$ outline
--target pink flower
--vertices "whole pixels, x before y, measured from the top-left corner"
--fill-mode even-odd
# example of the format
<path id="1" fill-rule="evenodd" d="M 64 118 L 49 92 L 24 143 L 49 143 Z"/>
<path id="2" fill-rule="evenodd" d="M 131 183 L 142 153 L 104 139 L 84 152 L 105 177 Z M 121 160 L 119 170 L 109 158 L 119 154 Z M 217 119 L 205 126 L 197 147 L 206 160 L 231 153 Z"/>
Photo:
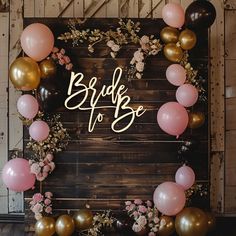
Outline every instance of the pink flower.
<path id="1" fill-rule="evenodd" d="M 130 211 L 130 206 L 126 206 L 126 210 L 129 211 Z"/>
<path id="2" fill-rule="evenodd" d="M 134 54 L 134 59 L 138 62 L 142 62 L 144 60 L 144 56 L 142 52 L 141 53 L 139 49 L 138 52 L 137 50 Z"/>
<path id="3" fill-rule="evenodd" d="M 142 204 L 142 200 L 140 199 L 135 199 L 134 202 L 136 205 L 141 205 Z"/>
<path id="4" fill-rule="evenodd" d="M 51 204 L 51 200 L 48 198 L 47 197 L 44 201 L 44 202 L 46 205 L 50 205 Z"/>
<path id="5" fill-rule="evenodd" d="M 68 56 L 64 56 L 63 58 L 66 64 L 70 63 L 71 61 L 69 57 Z"/>
<path id="6" fill-rule="evenodd" d="M 40 161 L 39 164 L 40 167 L 43 167 L 45 165 L 43 161 Z"/>
<path id="7" fill-rule="evenodd" d="M 152 207 L 152 202 L 148 200 L 147 202 L 146 200 L 146 203 L 148 207 Z"/>
<path id="8" fill-rule="evenodd" d="M 107 46 L 111 48 L 115 43 L 113 40 L 109 40 L 107 43 Z"/>
<path id="9" fill-rule="evenodd" d="M 148 213 L 148 218 L 152 218 L 153 217 L 153 213 L 151 212 Z"/>
<path id="10" fill-rule="evenodd" d="M 36 220 L 40 220 L 42 218 L 42 214 L 40 213 L 35 213 L 35 218 Z"/>
<path id="11" fill-rule="evenodd" d="M 50 206 L 48 206 L 45 208 L 45 212 L 49 214 L 52 213 L 52 207 Z"/>
<path id="12" fill-rule="evenodd" d="M 62 58 L 60 58 L 58 62 L 60 65 L 64 65 L 65 64 L 65 60 Z"/>
<path id="13" fill-rule="evenodd" d="M 32 173 L 36 175 L 39 173 L 40 173 L 41 169 L 41 168 L 38 163 L 33 163 L 30 167 L 30 169 L 31 173 Z"/>
<path id="14" fill-rule="evenodd" d="M 51 169 L 52 168 L 48 165 L 47 165 L 43 167 L 43 172 L 49 172 Z"/>
<path id="15" fill-rule="evenodd" d="M 138 210 L 142 213 L 146 213 L 147 212 L 147 208 L 145 206 L 141 205 L 138 207 Z"/>
<path id="16" fill-rule="evenodd" d="M 135 232 L 140 232 L 142 229 L 143 228 L 139 225 L 135 223 L 134 223 L 132 227 L 132 230 Z"/>
<path id="17" fill-rule="evenodd" d="M 51 199 L 53 195 L 51 192 L 45 192 L 45 197 Z"/>
<path id="18" fill-rule="evenodd" d="M 49 161 L 52 161 L 54 157 L 51 153 L 48 153 L 45 158 Z"/>
<path id="19" fill-rule="evenodd" d="M 44 175 L 42 173 L 38 173 L 40 174 L 36 175 L 36 179 L 41 182 L 42 181 L 46 178 L 42 176 Z"/>
<path id="20" fill-rule="evenodd" d="M 142 72 L 143 72 L 144 68 L 144 63 L 142 62 L 138 62 L 136 65 L 136 67 L 137 71 Z"/>
<path id="21" fill-rule="evenodd" d="M 55 163 L 53 162 L 51 162 L 47 165 L 50 166 L 51 170 L 51 173 L 55 168 Z"/>
<path id="22" fill-rule="evenodd" d="M 37 193 L 32 196 L 34 197 L 32 197 L 34 202 L 37 203 L 43 201 L 43 197 L 44 198 L 42 194 L 41 193 Z"/>
<path id="23" fill-rule="evenodd" d="M 70 63 L 66 65 L 66 69 L 69 70 L 71 70 L 73 66 L 73 65 L 74 64 Z"/>
<path id="24" fill-rule="evenodd" d="M 34 213 L 38 213 L 43 211 L 43 206 L 41 204 L 37 203 L 37 204 L 33 206 L 32 210 Z"/>
<path id="25" fill-rule="evenodd" d="M 56 54 L 58 59 L 62 59 L 63 58 L 63 54 L 62 53 L 58 53 Z"/>
<path id="26" fill-rule="evenodd" d="M 145 216 L 141 216 L 137 219 L 136 223 L 137 221 L 137 225 L 138 224 L 142 227 L 143 227 L 147 224 L 147 220 Z"/>
<path id="27" fill-rule="evenodd" d="M 155 236 L 157 235 L 153 232 L 149 232 L 148 236 Z"/>
<path id="28" fill-rule="evenodd" d="M 130 207 L 130 211 L 134 210 L 135 206 L 135 204 L 131 204 Z"/>
<path id="29" fill-rule="evenodd" d="M 60 51 L 60 53 L 64 55 L 65 53 L 65 49 L 62 48 Z"/>
<path id="30" fill-rule="evenodd" d="M 56 60 L 58 58 L 56 54 L 54 53 L 52 54 L 51 55 L 52 59 Z"/>
<path id="31" fill-rule="evenodd" d="M 43 178 L 45 179 L 48 175 L 48 173 L 47 172 L 43 172 Z"/>
<path id="32" fill-rule="evenodd" d="M 158 217 L 154 217 L 153 221 L 155 222 L 153 223 L 157 223 L 156 224 L 160 222 L 158 221 L 160 221 Z"/>
<path id="33" fill-rule="evenodd" d="M 33 200 L 28 203 L 31 205 L 35 205 L 37 203 Z"/>
<path id="34" fill-rule="evenodd" d="M 133 203 L 130 201 L 126 201 L 125 204 L 127 206 L 129 206 Z"/>
<path id="35" fill-rule="evenodd" d="M 139 215 L 140 214 L 136 211 L 135 211 L 131 214 L 135 217 L 133 218 L 137 218 Z"/>
<path id="36" fill-rule="evenodd" d="M 140 40 L 141 42 L 141 43 L 145 44 L 149 43 L 149 37 L 145 35 L 143 36 L 142 36 Z"/>
<path id="37" fill-rule="evenodd" d="M 52 52 L 54 53 L 56 53 L 60 50 L 56 47 L 53 47 Z"/>

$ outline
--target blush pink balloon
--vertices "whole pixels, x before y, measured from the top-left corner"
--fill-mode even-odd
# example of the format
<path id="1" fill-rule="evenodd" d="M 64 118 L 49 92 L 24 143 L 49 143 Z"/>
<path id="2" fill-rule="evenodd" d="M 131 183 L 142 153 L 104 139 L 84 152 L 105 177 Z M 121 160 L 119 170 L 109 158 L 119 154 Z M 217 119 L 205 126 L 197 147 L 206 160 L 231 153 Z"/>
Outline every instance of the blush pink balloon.
<path id="1" fill-rule="evenodd" d="M 198 91 L 193 85 L 189 84 L 182 84 L 176 91 L 176 98 L 179 103 L 185 107 L 189 107 L 194 105 L 197 102 L 198 98 Z"/>
<path id="2" fill-rule="evenodd" d="M 33 23 L 26 27 L 22 33 L 21 38 L 21 45 L 23 50 L 28 56 L 37 61 L 40 61 L 47 57 L 51 52 L 53 48 L 54 44 L 54 37 L 52 32 L 46 25 L 39 23 Z"/>
<path id="3" fill-rule="evenodd" d="M 162 17 L 165 23 L 170 26 L 176 28 L 181 28 L 183 25 L 185 21 L 185 15 L 184 10 L 180 4 L 174 3 L 169 3 L 165 5 L 162 10 Z"/>
<path id="4" fill-rule="evenodd" d="M 7 187 L 8 188 L 13 191 L 20 192 L 25 191 L 30 189 L 34 187 L 35 181 L 35 175 L 30 172 L 30 168 L 29 163 L 28 161 L 22 158 L 16 158 L 7 162 L 4 167 L 2 171 L 2 179 L 4 183 Z"/>
<path id="5" fill-rule="evenodd" d="M 175 179 L 176 183 L 180 185 L 186 190 L 190 188 L 194 184 L 195 180 L 195 174 L 193 170 L 189 167 L 185 165 L 181 167 L 180 167 L 177 171 L 175 175 Z"/>
<path id="6" fill-rule="evenodd" d="M 38 121 L 34 121 L 30 126 L 29 131 L 30 136 L 36 141 L 41 142 L 39 141 L 43 141 L 48 138 L 49 132 L 50 130 L 48 125 L 47 123 L 43 121 L 37 120 Z"/>
<path id="7" fill-rule="evenodd" d="M 157 121 L 161 129 L 167 133 L 171 135 L 177 136 L 177 137 L 184 132 L 187 127 L 189 118 L 188 119 L 188 114 L 186 110 L 183 106 L 176 102 L 168 102 L 161 106 L 157 114 Z"/>
<path id="8" fill-rule="evenodd" d="M 156 188 L 156 189 L 153 196 L 153 200 L 156 207 L 159 211 L 165 215 L 169 216 L 173 216 L 177 214 L 184 208 L 186 200 L 184 189 L 179 185 L 173 182 L 165 182 L 161 184 Z"/>
<path id="9" fill-rule="evenodd" d="M 177 64 L 173 64 L 169 66 L 166 71 L 166 77 L 168 81 L 172 84 L 176 86 L 179 86 L 184 84 L 186 80 L 186 71 L 181 65 Z"/>
<path id="10" fill-rule="evenodd" d="M 33 119 L 36 115 L 38 112 L 39 106 L 37 100 L 33 96 L 29 94 L 25 94 L 20 97 L 17 102 L 17 108 L 19 113 L 24 117 L 28 119 Z"/>

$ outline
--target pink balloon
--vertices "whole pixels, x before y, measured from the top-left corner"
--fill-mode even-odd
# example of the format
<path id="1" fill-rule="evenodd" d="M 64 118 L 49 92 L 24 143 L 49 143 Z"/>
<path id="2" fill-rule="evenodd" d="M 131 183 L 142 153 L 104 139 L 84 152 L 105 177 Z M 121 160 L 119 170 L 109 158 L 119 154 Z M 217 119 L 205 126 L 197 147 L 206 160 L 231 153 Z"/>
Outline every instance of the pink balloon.
<path id="1" fill-rule="evenodd" d="M 185 165 L 181 167 L 177 170 L 177 171 L 175 175 L 175 179 L 176 183 L 180 185 L 186 190 L 188 189 L 194 184 L 195 180 L 195 174 L 193 170 L 189 167 Z"/>
<path id="2" fill-rule="evenodd" d="M 156 188 L 156 189 L 153 196 L 153 200 L 156 207 L 159 211 L 165 215 L 172 216 L 176 215 L 177 214 L 184 208 L 186 200 L 184 189 L 179 185 L 173 182 L 165 182 L 161 184 Z"/>
<path id="3" fill-rule="evenodd" d="M 161 106 L 157 114 L 157 121 L 161 129 L 167 133 L 171 135 L 177 136 L 177 137 L 184 132 L 188 124 L 188 114 L 186 110 L 183 106 L 176 102 L 168 102 Z"/>
<path id="4" fill-rule="evenodd" d="M 17 102 L 17 108 L 19 113 L 24 117 L 28 119 L 33 119 L 36 115 L 38 112 L 39 106 L 37 100 L 32 95 L 26 94 L 20 97 Z"/>
<path id="5" fill-rule="evenodd" d="M 162 17 L 165 23 L 170 26 L 176 28 L 181 28 L 183 25 L 185 21 L 185 15 L 184 10 L 180 4 L 174 3 L 169 3 L 165 5 L 162 10 Z"/>
<path id="6" fill-rule="evenodd" d="M 40 141 L 44 141 L 48 137 L 50 129 L 49 128 L 48 124 L 45 122 L 40 120 L 36 120 L 38 121 L 35 121 L 30 125 L 29 132 L 30 135 L 34 140 L 39 142 Z"/>
<path id="7" fill-rule="evenodd" d="M 16 158 L 7 162 L 4 167 L 2 173 L 2 179 L 4 183 L 10 190 L 20 192 L 25 191 L 32 188 L 34 186 L 35 182 L 35 175 L 30 172 L 30 166 L 28 161 L 22 158 Z"/>
<path id="8" fill-rule="evenodd" d="M 189 84 L 183 84 L 177 89 L 176 94 L 176 98 L 179 103 L 185 107 L 189 107 L 194 105 L 197 101 L 198 99 L 198 91 L 193 85 Z"/>
<path id="9" fill-rule="evenodd" d="M 54 44 L 54 37 L 52 32 L 46 25 L 39 23 L 33 23 L 26 27 L 22 33 L 21 38 L 21 45 L 23 50 L 28 56 L 37 61 L 40 61 L 47 57 L 51 52 L 53 48 Z"/>
<path id="10" fill-rule="evenodd" d="M 185 83 L 186 79 L 186 71 L 181 65 L 177 64 L 173 64 L 169 66 L 166 71 L 166 77 L 168 81 L 172 84 L 176 86 L 179 86 Z"/>

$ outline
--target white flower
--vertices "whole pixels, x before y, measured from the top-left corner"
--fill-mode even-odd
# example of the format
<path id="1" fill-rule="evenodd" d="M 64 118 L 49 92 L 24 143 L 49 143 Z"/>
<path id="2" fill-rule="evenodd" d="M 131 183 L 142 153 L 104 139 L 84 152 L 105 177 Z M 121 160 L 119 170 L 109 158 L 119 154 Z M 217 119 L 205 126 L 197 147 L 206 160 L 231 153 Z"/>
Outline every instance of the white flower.
<path id="1" fill-rule="evenodd" d="M 143 62 L 139 62 L 136 64 L 136 68 L 138 72 L 143 72 L 144 68 L 144 63 Z"/>
<path id="2" fill-rule="evenodd" d="M 145 35 L 143 36 L 142 36 L 140 40 L 141 42 L 141 43 L 145 44 L 149 43 L 149 37 Z"/>
<path id="3" fill-rule="evenodd" d="M 130 62 L 131 66 L 132 65 L 135 63 L 135 59 L 134 56 Z"/>
<path id="4" fill-rule="evenodd" d="M 142 77 L 143 76 L 139 73 L 136 73 L 136 77 L 137 79 L 141 79 Z"/>
<path id="5" fill-rule="evenodd" d="M 142 228 L 147 224 L 147 220 L 145 216 L 140 216 L 137 220 L 137 224 L 139 224 Z"/>
<path id="6" fill-rule="evenodd" d="M 110 52 L 111 57 L 114 58 L 116 57 L 116 53 L 114 52 Z"/>
<path id="7" fill-rule="evenodd" d="M 142 62 L 144 60 L 144 56 L 143 53 L 138 50 L 138 52 L 137 50 L 134 54 L 134 59 L 138 62 Z"/>
<path id="8" fill-rule="evenodd" d="M 42 214 L 40 213 L 35 213 L 35 218 L 36 220 L 40 220 L 42 218 Z"/>
<path id="9" fill-rule="evenodd" d="M 120 50 L 120 46 L 116 44 L 115 44 L 111 47 L 112 51 L 117 52 Z"/>
<path id="10" fill-rule="evenodd" d="M 112 47 L 115 43 L 113 40 L 109 40 L 107 43 L 108 48 L 109 47 Z"/>
<path id="11" fill-rule="evenodd" d="M 139 225 L 135 223 L 134 223 L 132 227 L 132 230 L 135 232 L 140 232 L 142 229 L 143 228 Z"/>
<path id="12" fill-rule="evenodd" d="M 41 169 L 41 168 L 38 163 L 33 163 L 30 168 L 31 173 L 35 174 L 36 175 L 40 173 Z"/>

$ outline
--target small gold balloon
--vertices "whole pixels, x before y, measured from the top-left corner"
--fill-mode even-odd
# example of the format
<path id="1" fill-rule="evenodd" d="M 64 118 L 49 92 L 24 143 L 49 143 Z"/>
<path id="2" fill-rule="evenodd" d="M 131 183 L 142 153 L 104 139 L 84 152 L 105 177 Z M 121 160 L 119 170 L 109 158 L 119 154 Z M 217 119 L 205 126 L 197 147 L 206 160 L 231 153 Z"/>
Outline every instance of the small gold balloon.
<path id="1" fill-rule="evenodd" d="M 55 220 L 51 217 L 42 217 L 41 219 L 36 222 L 35 227 L 35 232 L 37 236 L 52 236 L 55 232 Z"/>
<path id="2" fill-rule="evenodd" d="M 173 43 L 171 43 L 167 44 L 164 48 L 164 54 L 167 59 L 173 62 L 180 62 L 183 56 L 183 52 L 181 48 L 182 47 L 180 47 Z"/>
<path id="3" fill-rule="evenodd" d="M 82 209 L 78 211 L 77 211 L 74 216 L 73 218 L 74 218 L 75 225 L 78 230 L 82 230 L 87 229 L 91 227 L 93 223 L 93 216 L 92 212 L 88 209 Z"/>
<path id="4" fill-rule="evenodd" d="M 208 228 L 208 232 L 210 232 L 214 230 L 216 225 L 216 219 L 213 213 L 209 212 L 205 212 L 207 219 Z"/>
<path id="5" fill-rule="evenodd" d="M 43 78 L 44 79 L 53 77 L 56 73 L 57 68 L 55 62 L 51 59 L 46 59 L 42 61 L 39 66 L 41 73 L 41 78 Z"/>
<path id="6" fill-rule="evenodd" d="M 168 216 L 161 216 L 160 219 L 160 221 L 164 220 L 165 222 L 165 224 L 164 225 L 160 225 L 158 232 L 158 235 L 161 236 L 169 236 L 174 233 L 175 229 L 174 220 L 172 217 Z"/>
<path id="7" fill-rule="evenodd" d="M 179 31 L 175 28 L 173 28 L 168 26 L 164 28 L 161 31 L 160 36 L 162 41 L 167 44 L 168 43 L 177 43 L 178 41 L 179 35 Z"/>
<path id="8" fill-rule="evenodd" d="M 196 34 L 192 31 L 188 29 L 183 30 L 180 34 L 179 38 L 180 44 L 182 49 L 186 50 L 190 50 L 191 49 L 196 45 L 197 39 Z"/>
<path id="9" fill-rule="evenodd" d="M 59 216 L 59 217 L 56 222 L 56 227 L 55 225 L 56 233 L 60 236 L 69 236 L 73 234 L 75 228 L 74 221 L 69 215 L 63 215 Z"/>
<path id="10" fill-rule="evenodd" d="M 192 129 L 195 129 L 200 127 L 204 124 L 205 120 L 205 116 L 203 112 L 190 112 L 189 114 L 189 118 L 188 127 Z"/>
<path id="11" fill-rule="evenodd" d="M 22 57 L 18 58 L 11 64 L 9 74 L 11 82 L 12 82 L 16 89 L 22 90 L 25 91 L 29 91 L 37 88 L 40 82 L 40 70 L 38 64 L 32 59 L 28 57 Z"/>
<path id="12" fill-rule="evenodd" d="M 192 207 L 188 207 L 190 208 L 185 208 L 178 214 L 177 215 L 175 221 L 175 227 L 178 235 L 181 236 L 205 236 L 207 232 L 208 227 L 207 222 L 207 218 L 204 212 L 200 209 Z"/>

